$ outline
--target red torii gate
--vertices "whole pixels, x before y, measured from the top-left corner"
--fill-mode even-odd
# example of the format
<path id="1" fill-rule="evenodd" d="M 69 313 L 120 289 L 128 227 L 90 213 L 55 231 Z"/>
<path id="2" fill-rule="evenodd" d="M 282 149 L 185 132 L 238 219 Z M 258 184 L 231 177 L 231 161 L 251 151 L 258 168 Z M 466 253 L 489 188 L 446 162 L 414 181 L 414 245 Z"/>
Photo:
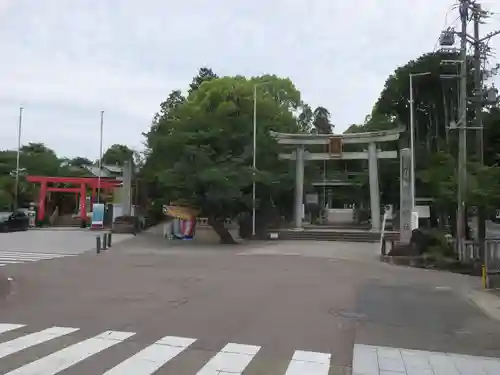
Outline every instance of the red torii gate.
<path id="1" fill-rule="evenodd" d="M 103 189 L 113 189 L 122 186 L 122 181 L 108 177 L 101 177 L 99 182 L 99 177 L 59 177 L 37 176 L 27 176 L 26 178 L 28 182 L 35 183 L 39 183 L 40 187 L 38 199 L 37 219 L 42 221 L 45 216 L 45 205 L 46 195 L 48 191 L 57 192 L 71 192 L 76 194 L 80 194 L 80 216 L 83 222 L 87 220 L 86 205 L 87 190 L 89 187 L 92 191 L 92 198 L 94 198 L 98 188 Z M 79 187 L 57 187 L 47 186 L 51 183 L 62 183 L 75 185 L 79 185 Z"/>

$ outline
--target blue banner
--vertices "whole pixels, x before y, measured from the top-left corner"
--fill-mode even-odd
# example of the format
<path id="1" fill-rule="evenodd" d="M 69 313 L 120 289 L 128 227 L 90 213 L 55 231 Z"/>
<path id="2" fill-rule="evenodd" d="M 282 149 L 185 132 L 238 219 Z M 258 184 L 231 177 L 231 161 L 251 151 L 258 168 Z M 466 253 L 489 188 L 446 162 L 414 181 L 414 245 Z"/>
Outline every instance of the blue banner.
<path id="1" fill-rule="evenodd" d="M 105 205 L 101 203 L 95 203 L 94 205 L 93 203 L 92 218 L 92 227 L 102 227 L 103 225 L 104 215 Z"/>

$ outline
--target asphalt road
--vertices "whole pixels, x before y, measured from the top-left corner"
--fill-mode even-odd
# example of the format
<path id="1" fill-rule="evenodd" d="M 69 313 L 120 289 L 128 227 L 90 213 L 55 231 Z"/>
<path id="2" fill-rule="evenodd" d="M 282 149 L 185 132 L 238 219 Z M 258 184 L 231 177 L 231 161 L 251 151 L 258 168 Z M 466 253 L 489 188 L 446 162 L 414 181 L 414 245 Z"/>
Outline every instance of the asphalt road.
<path id="1" fill-rule="evenodd" d="M 264 243 L 223 248 L 184 244 L 166 248 L 164 243 L 147 236 L 139 236 L 113 247 L 111 251 L 98 255 L 93 252 L 35 263 L 9 265 L 0 271 L 13 279 L 11 291 L 0 304 L 0 331 L 10 329 L 0 335 L 0 373 L 14 375 L 41 374 L 174 374 L 178 375 L 243 374 L 247 375 L 350 374 L 354 347 L 364 349 L 379 346 L 500 357 L 500 324 L 491 320 L 463 297 L 479 282 L 464 276 L 392 266 L 375 261 L 376 248 L 371 245 L 296 242 Z"/>

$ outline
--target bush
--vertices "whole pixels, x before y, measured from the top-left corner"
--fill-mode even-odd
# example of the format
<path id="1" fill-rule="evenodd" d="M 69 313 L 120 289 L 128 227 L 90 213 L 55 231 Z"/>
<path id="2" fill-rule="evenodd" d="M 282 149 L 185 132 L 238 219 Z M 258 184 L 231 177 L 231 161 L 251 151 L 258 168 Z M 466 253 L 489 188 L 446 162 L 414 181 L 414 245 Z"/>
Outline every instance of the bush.
<path id="1" fill-rule="evenodd" d="M 368 222 L 371 216 L 370 210 L 368 209 L 356 209 L 354 214 L 355 216 L 355 220 L 357 224 L 363 224 Z"/>
<path id="2" fill-rule="evenodd" d="M 447 257 L 454 256 L 453 248 L 449 243 L 446 238 L 445 233 L 436 229 L 425 230 L 423 229 L 416 229 L 412 232 L 411 243 L 416 249 L 419 254 L 427 253 L 434 254 L 434 255 Z"/>

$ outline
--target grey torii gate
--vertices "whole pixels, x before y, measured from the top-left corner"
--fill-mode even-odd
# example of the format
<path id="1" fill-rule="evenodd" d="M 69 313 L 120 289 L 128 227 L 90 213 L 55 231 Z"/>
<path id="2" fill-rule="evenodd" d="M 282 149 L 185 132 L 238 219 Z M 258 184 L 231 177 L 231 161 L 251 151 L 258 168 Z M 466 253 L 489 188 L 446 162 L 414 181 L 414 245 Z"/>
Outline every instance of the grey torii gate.
<path id="1" fill-rule="evenodd" d="M 305 160 L 368 160 L 369 170 L 370 198 L 370 205 L 372 221 L 372 230 L 381 230 L 380 200 L 378 170 L 378 159 L 393 159 L 398 158 L 398 150 L 382 151 L 377 148 L 377 143 L 389 142 L 398 140 L 405 128 L 397 128 L 381 131 L 335 135 L 330 134 L 290 133 L 284 133 L 270 132 L 272 136 L 277 140 L 278 144 L 295 146 L 295 152 L 279 155 L 280 159 L 296 160 L 296 171 L 294 217 L 295 228 L 302 228 L 302 212 L 304 188 L 304 166 Z M 360 152 L 343 152 L 342 146 L 349 144 L 367 144 L 367 150 Z M 330 145 L 330 152 L 312 153 L 305 150 L 306 145 Z"/>

